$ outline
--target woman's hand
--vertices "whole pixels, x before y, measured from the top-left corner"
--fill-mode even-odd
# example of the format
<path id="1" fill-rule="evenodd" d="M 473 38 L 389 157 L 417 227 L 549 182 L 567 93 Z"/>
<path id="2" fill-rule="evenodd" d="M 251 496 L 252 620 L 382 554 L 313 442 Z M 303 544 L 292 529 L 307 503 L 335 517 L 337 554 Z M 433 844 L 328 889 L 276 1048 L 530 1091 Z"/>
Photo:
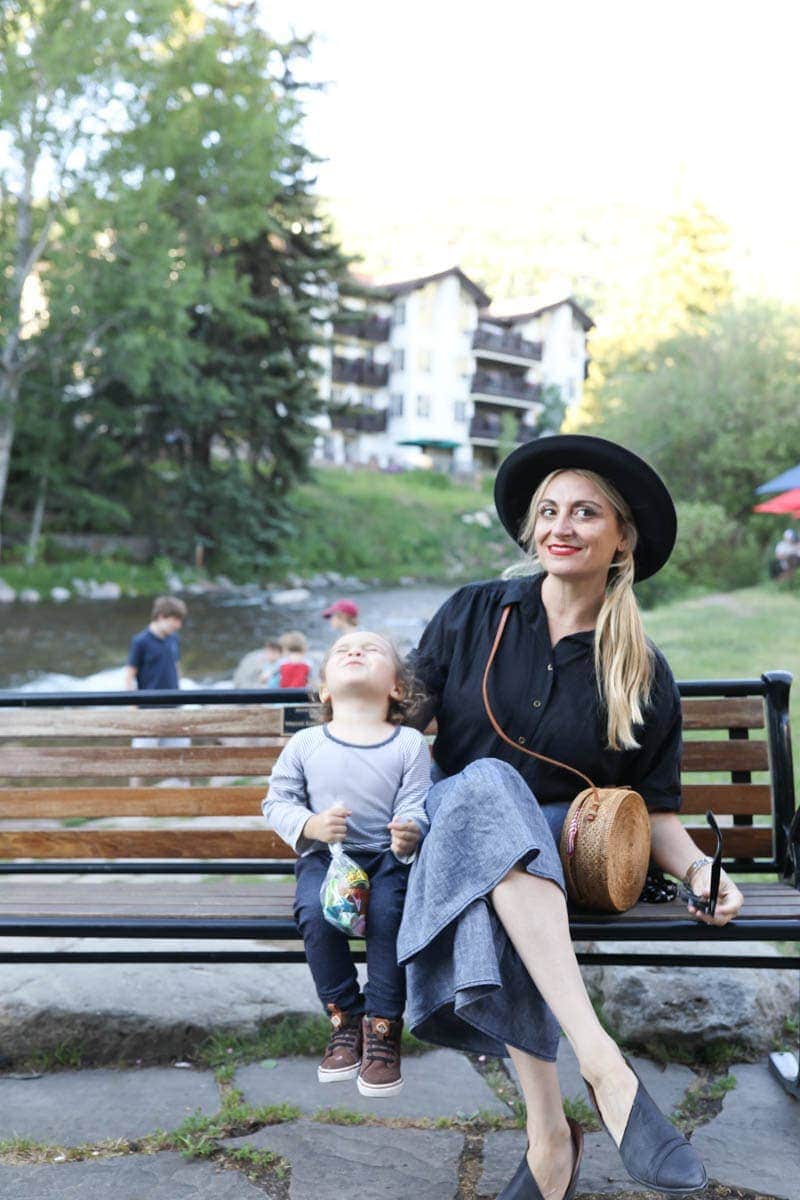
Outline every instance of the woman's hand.
<path id="1" fill-rule="evenodd" d="M 334 805 L 328 809 L 313 815 L 308 819 L 303 827 L 302 836 L 307 839 L 329 843 L 343 841 L 346 836 L 347 830 L 346 818 L 350 815 L 350 811 L 341 805 Z"/>
<path id="2" fill-rule="evenodd" d="M 387 827 L 391 832 L 391 850 L 397 857 L 406 857 L 415 851 L 420 840 L 421 832 L 416 823 L 412 821 L 401 822 L 393 818 Z"/>
<path id="3" fill-rule="evenodd" d="M 715 913 L 712 917 L 688 903 L 688 912 L 700 922 L 715 926 L 723 926 L 737 916 L 742 907 L 744 898 L 738 887 L 723 869 L 721 873 Z M 711 863 L 706 863 L 692 874 L 691 881 L 692 890 L 698 898 L 708 899 L 710 893 Z"/>

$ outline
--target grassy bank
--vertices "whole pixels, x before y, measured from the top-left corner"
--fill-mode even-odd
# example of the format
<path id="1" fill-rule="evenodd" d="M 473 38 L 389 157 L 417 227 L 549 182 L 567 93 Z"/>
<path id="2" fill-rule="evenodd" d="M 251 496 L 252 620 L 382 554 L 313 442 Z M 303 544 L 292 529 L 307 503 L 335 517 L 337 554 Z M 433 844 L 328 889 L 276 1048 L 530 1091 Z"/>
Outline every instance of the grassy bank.
<path id="1" fill-rule="evenodd" d="M 236 572 L 226 568 L 224 561 L 210 566 L 209 575 L 223 569 L 236 583 L 256 582 L 274 585 L 293 577 L 308 578 L 327 571 L 392 584 L 404 578 L 463 581 L 494 576 L 516 556 L 494 513 L 489 479 L 482 488 L 456 483 L 444 476 L 423 471 L 391 475 L 376 472 L 325 469 L 291 495 L 291 530 L 271 562 Z M 63 551 L 28 568 L 21 560 L 22 551 L 6 552 L 0 564 L 0 578 L 17 591 L 30 587 L 46 595 L 54 586 L 71 588 L 73 578 L 118 583 L 126 595 L 154 594 L 167 588 L 170 576 L 178 575 L 186 584 L 200 576 L 193 568 L 161 558 L 149 564 L 132 563 L 119 556 L 65 558 Z M 480 512 L 492 513 L 486 528 L 480 521 L 465 522 L 462 518 Z"/>
<path id="2" fill-rule="evenodd" d="M 393 583 L 405 576 L 428 579 L 468 580 L 490 577 L 512 561 L 515 552 L 494 514 L 490 479 L 480 488 L 454 482 L 448 477 L 420 470 L 395 475 L 328 469 L 318 472 L 313 483 L 301 487 L 293 496 L 296 513 L 296 535 L 282 551 L 279 561 L 284 570 L 305 577 L 328 570 Z M 489 527 L 461 519 L 482 510 L 491 513 Z"/>

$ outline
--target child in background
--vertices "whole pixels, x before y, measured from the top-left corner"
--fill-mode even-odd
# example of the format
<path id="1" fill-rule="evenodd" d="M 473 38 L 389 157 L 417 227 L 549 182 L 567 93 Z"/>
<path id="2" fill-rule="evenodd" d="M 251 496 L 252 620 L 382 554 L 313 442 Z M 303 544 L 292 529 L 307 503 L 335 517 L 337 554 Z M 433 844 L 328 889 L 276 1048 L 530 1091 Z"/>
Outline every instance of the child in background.
<path id="1" fill-rule="evenodd" d="M 258 681 L 267 688 L 280 688 L 280 667 L 283 656 L 283 651 L 280 641 L 274 640 L 269 640 L 265 642 L 263 650 L 265 662 Z"/>
<path id="2" fill-rule="evenodd" d="M 312 671 L 312 663 L 307 659 L 308 643 L 304 635 L 298 631 L 289 631 L 281 636 L 280 641 L 283 657 L 278 666 L 278 686 L 282 688 L 304 687 L 308 684 Z"/>
<path id="3" fill-rule="evenodd" d="M 328 652 L 320 672 L 324 724 L 299 731 L 290 740 L 276 762 L 262 808 L 269 826 L 297 852 L 295 914 L 318 995 L 330 1018 L 333 1033 L 317 1073 L 322 1084 L 357 1078 L 358 1091 L 367 1096 L 393 1095 L 402 1087 L 400 1040 L 405 999 L 405 971 L 397 965 L 396 944 L 410 865 L 428 826 L 425 804 L 430 774 L 430 754 L 423 735 L 402 723 L 415 703 L 410 679 L 393 645 L 377 633 L 354 631 L 339 638 Z M 362 995 L 347 936 L 324 919 L 319 892 L 331 861 L 328 844 L 341 841 L 346 852 L 366 871 L 370 881 L 366 936 L 367 981 Z"/>

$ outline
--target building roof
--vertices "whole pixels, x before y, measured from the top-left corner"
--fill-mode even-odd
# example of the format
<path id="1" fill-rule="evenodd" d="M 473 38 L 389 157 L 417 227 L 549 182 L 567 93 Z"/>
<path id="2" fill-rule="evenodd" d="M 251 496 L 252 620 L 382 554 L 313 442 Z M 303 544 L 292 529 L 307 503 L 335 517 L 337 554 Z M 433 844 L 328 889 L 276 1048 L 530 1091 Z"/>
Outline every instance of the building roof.
<path id="1" fill-rule="evenodd" d="M 507 325 L 511 325 L 520 321 L 532 319 L 567 303 L 572 309 L 573 313 L 586 332 L 596 324 L 589 315 L 571 295 L 562 295 L 554 299 L 547 300 L 543 297 L 529 297 L 502 299 L 494 302 L 492 307 L 482 312 L 481 316 L 487 320 Z"/>
<path id="2" fill-rule="evenodd" d="M 487 308 L 492 300 L 485 291 L 462 271 L 457 265 L 435 273 L 398 282 L 373 283 L 372 287 L 375 293 L 393 299 L 443 279 L 452 274 L 456 275 L 464 288 L 471 294 L 479 308 Z"/>

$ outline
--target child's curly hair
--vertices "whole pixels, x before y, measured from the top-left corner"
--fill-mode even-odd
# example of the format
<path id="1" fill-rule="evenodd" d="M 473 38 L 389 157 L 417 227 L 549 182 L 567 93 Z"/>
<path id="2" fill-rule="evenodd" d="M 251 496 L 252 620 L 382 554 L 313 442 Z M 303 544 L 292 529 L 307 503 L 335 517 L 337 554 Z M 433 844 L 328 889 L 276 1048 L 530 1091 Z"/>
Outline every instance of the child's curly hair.
<path id="1" fill-rule="evenodd" d="M 396 674 L 396 683 L 402 694 L 399 698 L 389 697 L 386 719 L 389 723 L 399 725 L 408 723 L 427 700 L 427 696 L 408 665 L 401 657 L 395 645 L 390 638 L 380 634 L 381 639 L 389 646 L 393 658 Z M 320 719 L 324 724 L 333 720 L 333 709 L 331 699 L 321 700 L 321 712 Z M 325 670 L 336 642 L 334 642 L 325 654 L 319 673 L 320 688 L 325 684 Z"/>

